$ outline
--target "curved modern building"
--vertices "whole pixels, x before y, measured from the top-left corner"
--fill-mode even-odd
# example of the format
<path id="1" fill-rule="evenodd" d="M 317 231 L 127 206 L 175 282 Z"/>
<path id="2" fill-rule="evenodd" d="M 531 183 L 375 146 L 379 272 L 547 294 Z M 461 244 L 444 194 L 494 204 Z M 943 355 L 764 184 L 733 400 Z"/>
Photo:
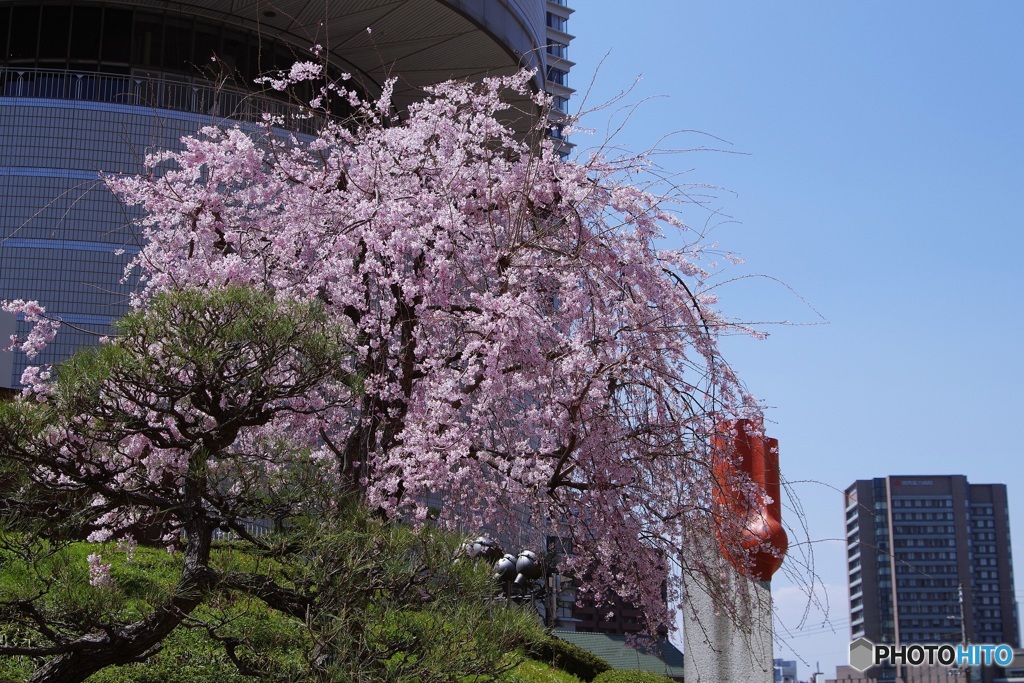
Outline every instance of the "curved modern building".
<path id="1" fill-rule="evenodd" d="M 570 94 L 566 23 L 571 11 L 561 0 L 207 0 L 181 2 L 154 0 L 0 0 L 0 299 L 36 299 L 63 322 L 57 341 L 31 362 L 21 354 L 0 351 L 0 389 L 17 387 L 25 365 L 53 363 L 101 336 L 124 310 L 134 283 L 122 281 L 125 264 L 141 245 L 126 211 L 100 183 L 100 173 L 136 173 L 147 151 L 177 146 L 180 137 L 212 122 L 255 117 L 261 110 L 286 108 L 287 104 L 253 92 L 252 78 L 269 70 L 286 68 L 318 43 L 335 69 L 350 72 L 369 95 L 374 95 L 389 76 L 398 77 L 394 101 L 400 109 L 419 96 L 422 86 L 452 78 L 477 78 L 510 73 L 523 66 L 537 69 L 536 86 L 554 94 L 556 108 L 564 111 Z M 0 339 L 27 332 L 27 323 L 0 312 Z"/>

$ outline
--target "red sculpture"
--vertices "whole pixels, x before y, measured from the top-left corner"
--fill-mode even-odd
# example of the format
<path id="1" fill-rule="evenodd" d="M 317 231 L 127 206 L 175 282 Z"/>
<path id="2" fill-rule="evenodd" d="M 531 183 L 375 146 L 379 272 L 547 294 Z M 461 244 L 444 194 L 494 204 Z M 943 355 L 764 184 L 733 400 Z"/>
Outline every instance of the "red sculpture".
<path id="1" fill-rule="evenodd" d="M 732 566 L 756 580 L 767 581 L 780 568 L 788 546 L 788 537 L 781 523 L 781 495 L 778 440 L 751 435 L 755 425 L 747 420 L 736 420 L 720 423 L 718 433 L 712 437 L 712 446 L 716 454 L 714 473 L 716 485 L 715 498 L 723 513 L 731 516 L 731 520 L 741 520 L 742 528 L 738 545 L 726 543 L 720 534 L 719 547 Z M 738 488 L 750 481 L 756 486 L 756 494 L 751 497 Z"/>

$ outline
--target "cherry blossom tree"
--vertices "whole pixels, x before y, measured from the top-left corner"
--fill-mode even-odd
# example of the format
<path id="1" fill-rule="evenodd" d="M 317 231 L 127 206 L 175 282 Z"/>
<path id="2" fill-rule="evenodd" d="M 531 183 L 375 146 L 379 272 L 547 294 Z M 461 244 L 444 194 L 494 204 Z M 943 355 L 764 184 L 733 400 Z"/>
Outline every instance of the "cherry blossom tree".
<path id="1" fill-rule="evenodd" d="M 472 84 L 453 82 L 436 86 L 406 112 L 394 113 L 387 88 L 377 101 L 361 101 L 344 79 L 325 85 L 306 113 L 321 120 L 316 136 L 283 135 L 279 119 L 262 127 L 209 127 L 185 141 L 183 151 L 152 154 L 141 176 L 107 178 L 124 203 L 141 207 L 144 249 L 129 263 L 145 283 L 133 303 L 140 309 L 164 305 L 160 320 L 183 315 L 162 303 L 177 292 L 246 290 L 282 314 L 245 327 L 232 362 L 180 358 L 188 338 L 215 349 L 233 349 L 207 326 L 230 326 L 232 314 L 190 312 L 196 321 L 152 334 L 124 333 L 136 352 L 127 370 L 112 368 L 93 393 L 68 393 L 77 368 L 26 374 L 26 394 L 36 405 L 63 405 L 62 420 L 30 438 L 9 419 L 4 457 L 19 457 L 38 481 L 65 482 L 91 493 L 97 539 L 117 539 L 142 520 L 157 517 L 172 536 L 184 530 L 188 553 L 201 560 L 215 528 L 227 529 L 259 547 L 243 521 L 271 518 L 281 530 L 304 510 L 301 482 L 314 477 L 334 494 L 315 499 L 323 511 L 353 497 L 385 516 L 520 538 L 523 528 L 574 541 L 561 571 L 588 577 L 584 590 L 598 600 L 609 592 L 644 607 L 648 625 L 671 624 L 668 606 L 677 602 L 682 571 L 711 587 L 722 582 L 717 567 L 682 558 L 680 549 L 715 536 L 743 553 L 742 523 L 718 515 L 709 438 L 724 419 L 760 420 L 759 409 L 719 353 L 717 338 L 738 328 L 717 312 L 706 281 L 705 248 L 677 215 L 680 196 L 651 194 L 630 180 L 645 158 L 562 160 L 545 134 L 543 117 L 508 109 L 501 94 L 528 91 L 528 73 Z M 304 603 L 295 589 L 250 576 L 233 584 L 285 610 Z M 309 63 L 269 81 L 276 87 L 322 77 L 319 67 Z M 328 103 L 343 98 L 356 112 L 343 120 L 329 116 Z M 21 345 L 33 351 L 55 331 L 52 322 Z M 293 332 L 271 340 L 261 331 L 294 320 Z M 508 123 L 537 120 L 525 138 Z M 86 645 L 75 645 L 54 659 L 82 657 Z M 203 561 L 197 561 L 193 584 L 209 580 Z M 742 600 L 723 595 L 723 609 L 741 610 Z M 176 605 L 157 619 L 188 613 L 188 604 Z M 684 247 L 669 250 L 661 243 L 666 231 Z M 113 641 L 110 633 L 87 636 L 89 643 Z"/>

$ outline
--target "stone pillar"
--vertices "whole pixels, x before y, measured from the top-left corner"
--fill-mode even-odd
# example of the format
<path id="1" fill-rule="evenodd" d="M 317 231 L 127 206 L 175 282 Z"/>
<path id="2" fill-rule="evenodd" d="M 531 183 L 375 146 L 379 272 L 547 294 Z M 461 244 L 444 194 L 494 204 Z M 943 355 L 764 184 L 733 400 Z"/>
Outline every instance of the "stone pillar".
<path id="1" fill-rule="evenodd" d="M 780 478 L 777 440 L 753 437 L 750 422 L 736 421 L 720 425 L 720 432 L 713 440 L 716 514 L 729 517 L 732 529 L 741 525 L 742 531 L 738 538 L 707 538 L 701 548 L 689 549 L 694 555 L 684 566 L 704 565 L 711 576 L 720 576 L 722 580 L 709 587 L 694 577 L 684 576 L 684 676 L 687 683 L 739 681 L 755 683 L 774 683 L 772 606 L 770 578 L 781 565 L 788 543 L 781 521 Z M 757 502 L 742 496 L 737 491 L 752 480 L 760 491 Z"/>
<path id="2" fill-rule="evenodd" d="M 709 595 L 707 591 L 693 582 L 687 582 L 684 609 L 684 678 L 687 683 L 745 682 L 756 683 L 774 683 L 772 608 L 770 581 L 753 581 L 728 566 L 732 583 L 743 581 L 749 583 L 749 616 L 744 616 L 750 630 L 738 628 L 731 618 L 717 606 L 723 596 Z"/>

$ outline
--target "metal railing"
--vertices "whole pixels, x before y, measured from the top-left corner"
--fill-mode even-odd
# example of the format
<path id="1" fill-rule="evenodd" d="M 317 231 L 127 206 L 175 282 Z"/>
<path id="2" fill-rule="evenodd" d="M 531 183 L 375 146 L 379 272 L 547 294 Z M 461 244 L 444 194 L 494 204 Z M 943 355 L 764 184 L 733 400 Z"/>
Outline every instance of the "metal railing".
<path id="1" fill-rule="evenodd" d="M 257 520 L 240 520 L 242 526 L 248 534 L 256 538 L 270 535 L 274 530 L 272 521 L 265 519 Z M 239 537 L 233 532 L 218 529 L 213 532 L 212 538 L 215 540 L 235 540 Z"/>
<path id="2" fill-rule="evenodd" d="M 304 111 L 301 107 L 280 100 L 225 86 L 217 86 L 205 81 L 176 81 L 157 77 L 12 67 L 0 67 L 0 97 L 53 99 L 109 103 L 205 115 L 215 119 L 230 119 L 249 122 L 262 122 L 265 114 L 282 117 L 286 127 L 307 133 L 313 132 L 316 127 L 315 119 L 297 117 Z"/>

